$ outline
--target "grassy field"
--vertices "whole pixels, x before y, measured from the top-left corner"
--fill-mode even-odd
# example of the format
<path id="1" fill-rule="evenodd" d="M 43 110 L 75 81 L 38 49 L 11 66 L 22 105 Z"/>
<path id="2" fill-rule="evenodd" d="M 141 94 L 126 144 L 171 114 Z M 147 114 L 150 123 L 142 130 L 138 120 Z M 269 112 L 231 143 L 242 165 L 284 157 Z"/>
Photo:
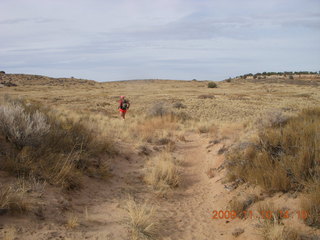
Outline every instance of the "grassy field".
<path id="1" fill-rule="evenodd" d="M 46 104 L 57 107 L 72 110 L 78 112 L 100 113 L 109 117 L 113 117 L 117 116 L 117 100 L 120 95 L 125 95 L 130 99 L 132 106 L 130 113 L 131 117 L 138 116 L 142 114 L 148 114 L 148 111 L 155 103 L 162 102 L 166 104 L 177 112 L 181 111 L 185 112 L 194 119 L 199 120 L 225 122 L 231 122 L 250 121 L 260 114 L 271 110 L 278 109 L 289 112 L 297 112 L 303 108 L 317 105 L 319 103 L 320 95 L 317 90 L 317 86 L 305 84 L 305 85 L 288 84 L 284 79 L 278 83 L 270 83 L 267 81 L 254 82 L 242 80 L 234 80 L 231 82 L 218 82 L 218 88 L 207 88 L 207 82 L 193 81 L 155 80 L 137 80 L 135 81 L 111 82 L 102 83 L 92 82 L 77 83 L 73 82 L 66 84 L 63 83 L 51 86 L 47 84 L 37 85 L 23 85 L 12 88 L 4 88 L 0 89 L 2 94 L 9 94 L 14 97 L 23 97 Z M 181 103 L 187 108 L 179 109 L 174 107 L 174 103 Z"/>

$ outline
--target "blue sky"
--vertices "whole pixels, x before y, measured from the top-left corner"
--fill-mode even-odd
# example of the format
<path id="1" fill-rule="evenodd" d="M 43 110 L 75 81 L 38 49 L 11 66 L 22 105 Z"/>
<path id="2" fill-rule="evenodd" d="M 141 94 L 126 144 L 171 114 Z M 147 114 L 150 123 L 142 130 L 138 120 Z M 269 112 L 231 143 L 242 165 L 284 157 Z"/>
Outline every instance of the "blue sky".
<path id="1" fill-rule="evenodd" d="M 178 79 L 220 80 L 242 74 L 269 71 L 320 71 L 320 0 L 160 0 L 12 0 L 0 0 L 0 69 L 10 73 L 24 73 L 45 75 L 55 77 L 68 77 L 72 76 L 100 81 L 153 78 Z"/>

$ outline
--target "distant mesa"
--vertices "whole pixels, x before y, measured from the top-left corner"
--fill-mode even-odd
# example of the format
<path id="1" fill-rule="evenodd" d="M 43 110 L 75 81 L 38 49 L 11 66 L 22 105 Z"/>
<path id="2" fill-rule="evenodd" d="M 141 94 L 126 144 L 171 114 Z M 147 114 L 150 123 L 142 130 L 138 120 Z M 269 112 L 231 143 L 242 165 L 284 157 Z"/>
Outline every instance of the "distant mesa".
<path id="1" fill-rule="evenodd" d="M 91 80 L 82 79 L 78 79 L 74 77 L 66 78 L 55 78 L 44 76 L 39 75 L 21 74 L 7 74 L 3 71 L 0 71 L 0 87 L 28 86 L 33 85 L 38 85 L 57 86 L 59 85 L 66 86 L 78 84 L 83 84 L 94 85 L 98 82 Z"/>
<path id="2" fill-rule="evenodd" d="M 290 71 L 287 71 L 283 72 L 270 72 L 256 73 L 254 74 L 250 73 L 231 78 L 224 80 L 226 82 L 234 82 L 234 83 L 243 81 L 248 82 L 259 83 L 257 82 L 266 83 L 283 83 L 301 85 L 309 85 L 320 86 L 320 72 L 300 71 L 296 71 L 294 72 Z"/>

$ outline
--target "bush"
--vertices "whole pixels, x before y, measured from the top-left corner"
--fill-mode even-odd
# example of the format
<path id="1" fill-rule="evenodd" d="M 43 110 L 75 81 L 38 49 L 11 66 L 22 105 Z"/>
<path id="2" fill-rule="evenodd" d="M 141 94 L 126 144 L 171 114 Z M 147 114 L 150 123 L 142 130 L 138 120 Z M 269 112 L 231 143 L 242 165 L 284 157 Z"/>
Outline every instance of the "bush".
<path id="1" fill-rule="evenodd" d="M 319 179 L 320 173 L 319 163 L 320 141 L 320 137 L 318 129 L 320 122 L 320 109 L 305 110 L 295 117 L 288 119 L 286 124 L 281 124 L 276 127 L 268 127 L 260 131 L 258 141 L 254 144 L 250 145 L 244 149 L 236 148 L 227 155 L 228 165 L 227 163 L 229 179 L 235 179 L 239 178 L 244 181 L 259 185 L 268 191 L 281 191 L 286 192 L 290 190 L 301 190 L 305 182 L 315 178 Z"/>
<path id="2" fill-rule="evenodd" d="M 269 128 L 278 127 L 282 126 L 286 124 L 289 118 L 288 116 L 284 115 L 284 113 L 282 111 L 278 110 L 272 110 L 274 111 L 270 111 L 263 115 L 259 118 L 257 119 L 256 124 L 260 130 L 262 129 Z"/>
<path id="3" fill-rule="evenodd" d="M 153 104 L 151 108 L 150 107 L 149 115 L 153 117 L 163 117 L 163 116 L 168 114 L 169 113 L 168 109 L 163 102 L 158 102 L 154 104 Z"/>
<path id="4" fill-rule="evenodd" d="M 208 88 L 217 88 L 217 84 L 213 82 L 209 82 L 208 84 Z"/>
<path id="5" fill-rule="evenodd" d="M 34 104 L 27 104 L 22 101 L 12 101 L 0 107 L 0 146 L 3 150 L 2 153 L 4 157 L 0 163 L 0 169 L 18 176 L 27 176 L 31 174 L 37 178 L 45 180 L 51 184 L 63 187 L 65 189 L 75 189 L 81 187 L 81 180 L 82 174 L 94 175 L 103 177 L 107 175 L 108 168 L 105 162 L 95 159 L 100 159 L 99 155 L 114 154 L 114 149 L 112 143 L 102 135 L 97 127 L 90 127 L 85 118 L 75 121 L 68 118 L 64 118 L 41 106 Z"/>
<path id="6" fill-rule="evenodd" d="M 0 132 L 6 136 L 8 140 L 12 143 L 19 149 L 25 146 L 32 146 L 37 147 L 41 142 L 43 137 L 49 132 L 50 126 L 47 122 L 47 120 L 42 112 L 36 111 L 34 113 L 30 113 L 26 112 L 23 106 L 17 104 L 9 103 L 8 105 L 0 106 Z"/>
<path id="7" fill-rule="evenodd" d="M 183 103 L 179 102 L 175 102 L 173 105 L 173 107 L 178 109 L 182 109 L 186 108 L 186 104 L 185 106 Z"/>

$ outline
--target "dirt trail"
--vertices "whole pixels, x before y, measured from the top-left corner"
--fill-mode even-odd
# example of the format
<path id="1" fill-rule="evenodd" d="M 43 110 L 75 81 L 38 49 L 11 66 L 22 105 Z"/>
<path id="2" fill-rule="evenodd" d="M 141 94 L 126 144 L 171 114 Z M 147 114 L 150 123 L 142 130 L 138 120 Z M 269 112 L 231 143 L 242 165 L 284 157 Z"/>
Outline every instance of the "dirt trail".
<path id="1" fill-rule="evenodd" d="M 34 239 L 97 239 L 111 239 L 128 240 L 128 229 L 125 223 L 126 213 L 125 204 L 129 194 L 135 197 L 139 202 L 151 198 L 151 203 L 157 206 L 159 215 L 161 240 L 191 240 L 234 239 L 231 233 L 235 228 L 243 226 L 244 223 L 239 220 L 227 222 L 223 219 L 212 220 L 212 210 L 224 210 L 227 203 L 231 196 L 229 192 L 220 181 L 224 173 L 216 170 L 212 179 L 206 173 L 211 168 L 218 168 L 224 160 L 223 155 L 218 154 L 219 149 L 224 146 L 222 142 L 208 147 L 209 139 L 197 134 L 188 134 L 185 142 L 179 142 L 174 153 L 181 160 L 182 184 L 165 198 L 160 198 L 148 189 L 142 179 L 143 173 L 144 159 L 137 154 L 124 156 L 114 160 L 113 176 L 109 182 L 86 179 L 85 187 L 82 191 L 73 193 L 72 196 L 62 196 L 63 199 L 56 199 L 54 194 L 46 197 L 52 202 L 65 202 L 64 206 L 68 211 L 62 212 L 56 210 L 57 204 L 48 205 L 44 206 L 45 220 L 39 220 L 36 216 L 31 216 L 19 220 L 12 219 L 11 223 L 20 226 L 18 230 L 19 234 L 17 239 L 29 240 Z M 77 216 L 79 226 L 72 229 L 66 228 L 66 221 L 71 211 Z M 248 239 L 245 233 L 241 235 L 236 239 Z M 7 217 L 0 225 L 10 221 Z"/>
<path id="2" fill-rule="evenodd" d="M 177 197 L 169 199 L 167 203 L 161 206 L 162 209 L 166 209 L 167 215 L 168 228 L 165 228 L 165 234 L 172 240 L 180 239 L 191 240 L 196 240 L 217 239 L 216 236 L 222 236 L 226 234 L 223 230 L 216 221 L 211 219 L 213 210 L 225 206 L 217 206 L 214 201 L 215 197 L 226 192 L 223 185 L 218 181 L 219 177 L 208 178 L 207 171 L 211 168 L 215 168 L 219 167 L 223 160 L 222 156 L 216 153 L 222 146 L 220 143 L 212 147 L 209 154 L 207 149 L 208 139 L 201 138 L 198 134 L 192 134 L 187 137 L 187 142 L 179 146 L 177 151 L 182 161 L 183 175 L 183 183 L 176 193 Z"/>
<path id="3" fill-rule="evenodd" d="M 182 184 L 165 198 L 159 198 L 145 186 L 141 180 L 141 169 L 143 166 L 143 161 L 135 156 L 128 160 L 123 159 L 115 164 L 114 174 L 114 178 L 108 185 L 108 190 L 102 191 L 105 200 L 93 205 L 89 210 L 89 214 L 92 222 L 90 232 L 85 231 L 87 237 L 99 239 L 103 236 L 107 236 L 111 239 L 126 239 L 128 232 L 123 220 L 126 216 L 124 205 L 128 194 L 134 196 L 139 202 L 148 199 L 158 208 L 161 235 L 160 239 L 167 240 L 192 240 L 233 239 L 230 229 L 225 220 L 212 220 L 212 210 L 221 210 L 225 208 L 226 202 L 223 196 L 229 194 L 220 180 L 224 173 L 216 171 L 214 177 L 208 178 L 207 171 L 211 168 L 218 168 L 224 160 L 223 155 L 216 154 L 223 144 L 219 143 L 211 146 L 208 153 L 208 147 L 209 139 L 198 134 L 190 134 L 186 136 L 186 141 L 177 143 L 177 148 L 174 153 L 181 161 Z M 95 197 L 100 198 L 99 193 Z M 87 202 L 88 198 L 82 201 Z M 95 223 L 100 223 L 96 227 Z"/>

